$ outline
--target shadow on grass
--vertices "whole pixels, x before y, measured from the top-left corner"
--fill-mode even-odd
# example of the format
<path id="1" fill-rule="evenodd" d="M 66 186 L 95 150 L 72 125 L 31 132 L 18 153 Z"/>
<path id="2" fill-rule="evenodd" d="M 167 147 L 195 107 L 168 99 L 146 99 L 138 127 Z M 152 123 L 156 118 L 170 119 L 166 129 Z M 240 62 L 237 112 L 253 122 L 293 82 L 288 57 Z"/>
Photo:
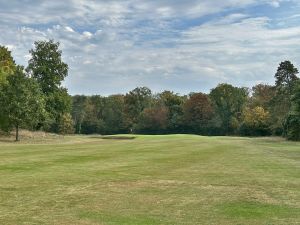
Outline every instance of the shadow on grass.
<path id="1" fill-rule="evenodd" d="M 95 138 L 105 139 L 112 140 L 132 140 L 136 138 L 137 137 L 131 136 L 103 136 L 101 137 L 92 137 Z"/>

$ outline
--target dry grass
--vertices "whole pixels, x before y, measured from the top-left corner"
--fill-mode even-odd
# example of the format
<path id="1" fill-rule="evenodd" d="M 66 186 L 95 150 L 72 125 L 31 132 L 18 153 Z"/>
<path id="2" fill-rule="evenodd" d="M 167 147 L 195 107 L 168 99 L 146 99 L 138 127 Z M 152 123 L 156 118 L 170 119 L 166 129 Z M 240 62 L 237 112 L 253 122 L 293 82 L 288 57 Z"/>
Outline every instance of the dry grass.
<path id="1" fill-rule="evenodd" d="M 289 225 L 300 224 L 300 144 L 277 139 L 267 138 L 205 137 L 190 135 L 138 136 L 134 139 L 111 138 L 103 139 L 99 136 L 69 136 L 65 137 L 39 134 L 33 137 L 29 134 L 22 143 L 0 142 L 0 224 L 77 224 L 81 225 L 92 224 L 189 224 L 220 225 L 218 224 Z"/>

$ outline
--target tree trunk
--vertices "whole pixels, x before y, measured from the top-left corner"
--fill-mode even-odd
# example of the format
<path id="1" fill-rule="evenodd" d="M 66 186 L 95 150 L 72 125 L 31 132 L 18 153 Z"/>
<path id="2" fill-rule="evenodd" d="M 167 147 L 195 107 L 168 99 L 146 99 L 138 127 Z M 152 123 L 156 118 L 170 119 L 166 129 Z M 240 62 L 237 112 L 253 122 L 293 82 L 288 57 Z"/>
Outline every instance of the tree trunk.
<path id="1" fill-rule="evenodd" d="M 81 121 L 79 124 L 78 130 L 78 134 L 81 134 Z"/>
<path id="2" fill-rule="evenodd" d="M 15 141 L 18 142 L 19 140 L 19 125 L 16 125 L 16 137 Z"/>

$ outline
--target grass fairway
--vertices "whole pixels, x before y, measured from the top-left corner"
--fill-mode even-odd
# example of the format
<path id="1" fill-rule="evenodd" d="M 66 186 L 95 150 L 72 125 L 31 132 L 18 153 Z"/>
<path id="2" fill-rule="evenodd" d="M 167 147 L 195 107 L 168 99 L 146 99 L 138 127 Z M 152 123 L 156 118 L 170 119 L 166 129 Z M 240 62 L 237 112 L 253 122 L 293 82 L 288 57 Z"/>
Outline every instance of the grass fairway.
<path id="1" fill-rule="evenodd" d="M 96 137 L 75 136 L 33 144 L 21 143 L 0 142 L 0 224 L 6 225 L 15 224 L 106 224 L 110 225 L 159 224 L 223 225 L 230 224 L 289 225 L 300 224 L 300 143 L 284 142 L 280 139 L 263 138 L 257 139 L 225 137 L 205 137 L 189 135 L 170 135 L 166 136 L 138 136 L 134 139 L 123 140 L 103 139 Z"/>

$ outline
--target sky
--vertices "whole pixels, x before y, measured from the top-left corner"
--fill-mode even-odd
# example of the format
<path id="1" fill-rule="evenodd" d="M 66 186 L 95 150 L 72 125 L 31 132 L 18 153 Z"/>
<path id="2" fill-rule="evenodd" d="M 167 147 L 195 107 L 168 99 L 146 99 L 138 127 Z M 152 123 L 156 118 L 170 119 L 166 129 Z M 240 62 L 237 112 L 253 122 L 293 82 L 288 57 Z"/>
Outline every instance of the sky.
<path id="1" fill-rule="evenodd" d="M 11 50 L 16 63 L 26 66 L 30 57 L 29 50 L 33 48 L 35 41 L 53 39 L 60 42 L 60 48 L 63 53 L 63 59 L 69 66 L 69 74 L 63 85 L 67 87 L 70 94 L 84 94 L 89 95 L 96 94 L 107 95 L 127 92 L 138 86 L 147 86 L 154 92 L 169 90 L 182 94 L 193 92 L 208 92 L 220 83 L 228 83 L 238 86 L 245 86 L 250 87 L 259 83 L 273 84 L 275 71 L 281 61 L 290 60 L 296 67 L 300 68 L 300 0 L 112 0 L 53 0 L 49 1 L 37 0 L 0 0 L 0 45 L 5 45 Z"/>

